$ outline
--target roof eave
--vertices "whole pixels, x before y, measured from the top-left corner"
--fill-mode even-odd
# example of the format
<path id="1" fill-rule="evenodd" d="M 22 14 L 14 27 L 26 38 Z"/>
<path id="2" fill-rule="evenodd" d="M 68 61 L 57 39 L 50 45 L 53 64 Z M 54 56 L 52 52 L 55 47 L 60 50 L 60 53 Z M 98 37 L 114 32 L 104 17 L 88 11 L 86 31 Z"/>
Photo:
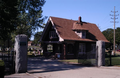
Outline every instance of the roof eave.
<path id="1" fill-rule="evenodd" d="M 50 20 L 48 18 L 47 24 L 46 24 L 41 37 L 40 40 L 41 43 L 42 41 L 44 36 L 48 26 L 50 22 Z"/>

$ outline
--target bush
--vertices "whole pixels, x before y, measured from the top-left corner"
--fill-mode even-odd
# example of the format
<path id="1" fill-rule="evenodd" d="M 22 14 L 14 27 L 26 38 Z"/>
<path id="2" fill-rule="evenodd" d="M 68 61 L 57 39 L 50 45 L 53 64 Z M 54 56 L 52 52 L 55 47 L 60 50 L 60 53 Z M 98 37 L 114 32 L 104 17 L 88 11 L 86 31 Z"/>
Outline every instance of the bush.
<path id="1" fill-rule="evenodd" d="M 4 61 L 0 60 L 0 66 L 4 66 Z"/>
<path id="2" fill-rule="evenodd" d="M 1 59 L 0 62 L 0 78 L 4 78 L 4 73 L 5 75 L 4 71 L 5 69 L 4 65 L 5 65 L 3 61 Z"/>

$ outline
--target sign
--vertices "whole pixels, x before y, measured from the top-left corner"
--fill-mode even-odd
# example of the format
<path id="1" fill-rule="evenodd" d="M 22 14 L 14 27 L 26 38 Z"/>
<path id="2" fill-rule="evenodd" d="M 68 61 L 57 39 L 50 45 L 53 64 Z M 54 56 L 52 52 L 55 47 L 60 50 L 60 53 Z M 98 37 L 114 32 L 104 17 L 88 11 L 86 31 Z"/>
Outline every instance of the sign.
<path id="1" fill-rule="evenodd" d="M 20 46 L 26 46 L 26 42 L 20 42 Z"/>

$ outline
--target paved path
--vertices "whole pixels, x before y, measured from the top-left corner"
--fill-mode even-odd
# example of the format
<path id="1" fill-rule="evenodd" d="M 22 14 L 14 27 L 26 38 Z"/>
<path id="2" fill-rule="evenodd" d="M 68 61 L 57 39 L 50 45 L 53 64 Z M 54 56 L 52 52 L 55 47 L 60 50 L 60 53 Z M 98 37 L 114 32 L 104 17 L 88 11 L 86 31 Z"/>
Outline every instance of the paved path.
<path id="1" fill-rule="evenodd" d="M 9 76 L 5 76 L 5 78 L 120 78 L 120 68 L 118 67 L 99 67 L 101 68 L 93 67 L 87 67 L 72 65 L 59 62 L 56 60 L 47 59 L 35 58 L 31 58 L 33 59 L 29 59 L 28 64 L 28 72 L 26 73 L 18 74 L 14 74 Z"/>

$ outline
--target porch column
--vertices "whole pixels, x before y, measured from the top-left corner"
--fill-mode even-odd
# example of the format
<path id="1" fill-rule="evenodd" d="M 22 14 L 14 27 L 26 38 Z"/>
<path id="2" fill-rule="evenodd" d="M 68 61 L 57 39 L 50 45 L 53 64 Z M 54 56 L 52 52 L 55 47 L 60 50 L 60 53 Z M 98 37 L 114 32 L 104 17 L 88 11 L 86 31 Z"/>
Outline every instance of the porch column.
<path id="1" fill-rule="evenodd" d="M 63 50 L 64 54 L 63 58 L 66 59 L 66 46 L 67 45 L 63 44 Z"/>
<path id="2" fill-rule="evenodd" d="M 47 53 L 47 44 L 44 43 L 43 48 L 43 53 L 44 55 L 46 51 Z"/>

